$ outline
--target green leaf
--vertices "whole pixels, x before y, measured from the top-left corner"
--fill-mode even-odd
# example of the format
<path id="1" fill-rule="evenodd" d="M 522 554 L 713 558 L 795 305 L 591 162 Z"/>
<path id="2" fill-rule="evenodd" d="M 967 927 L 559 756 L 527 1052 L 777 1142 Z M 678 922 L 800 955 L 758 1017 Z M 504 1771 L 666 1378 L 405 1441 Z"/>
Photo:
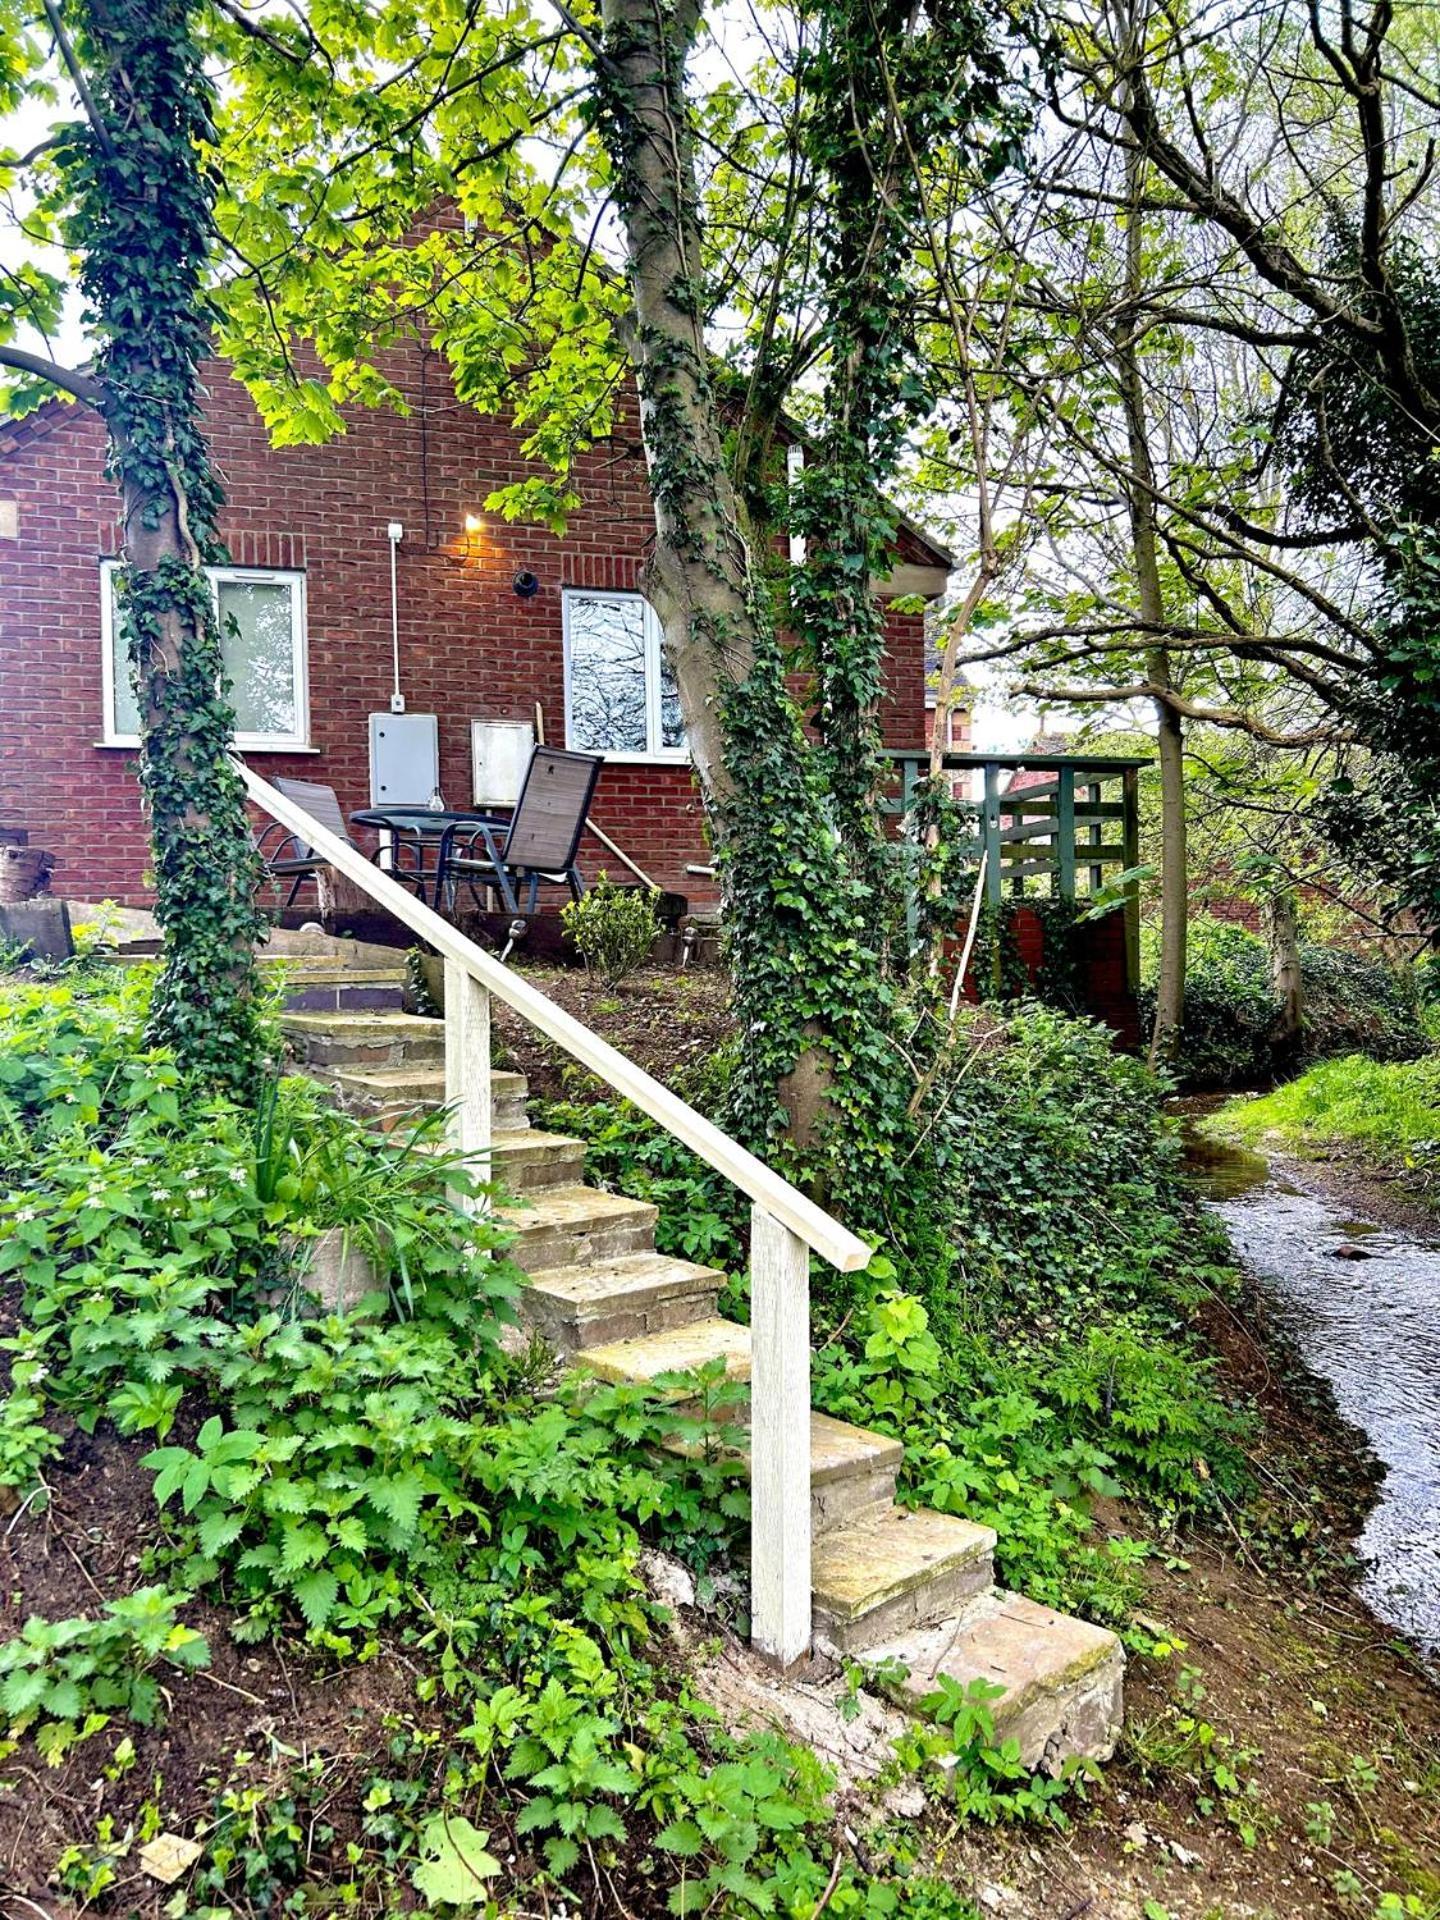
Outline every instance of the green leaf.
<path id="1" fill-rule="evenodd" d="M 686 1858 L 696 1857 L 704 1851 L 705 1841 L 697 1825 L 690 1819 L 678 1819 L 662 1827 L 656 1835 L 656 1845 L 665 1851 Z"/>
<path id="2" fill-rule="evenodd" d="M 243 1533 L 244 1515 L 218 1509 L 205 1517 L 201 1522 L 198 1535 L 202 1551 L 208 1556 L 218 1555 L 225 1547 L 233 1543 Z"/>
<path id="3" fill-rule="evenodd" d="M 320 1631 L 334 1608 L 338 1594 L 338 1581 L 335 1574 L 324 1568 L 318 1568 L 295 1583 L 292 1591 L 308 1625 L 312 1631 Z"/>
<path id="4" fill-rule="evenodd" d="M 484 1882 L 500 1872 L 500 1862 L 486 1850 L 488 1832 L 476 1829 L 468 1819 L 441 1811 L 430 1816 L 419 1831 L 421 1861 L 412 1875 L 412 1883 L 432 1907 L 439 1904 L 476 1905 L 486 1897 Z"/>

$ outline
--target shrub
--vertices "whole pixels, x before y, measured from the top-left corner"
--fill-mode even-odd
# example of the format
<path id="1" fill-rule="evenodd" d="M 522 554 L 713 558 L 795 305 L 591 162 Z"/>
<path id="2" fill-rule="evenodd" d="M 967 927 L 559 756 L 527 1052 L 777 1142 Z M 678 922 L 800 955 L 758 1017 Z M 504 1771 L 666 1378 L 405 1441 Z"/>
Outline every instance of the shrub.
<path id="1" fill-rule="evenodd" d="M 1187 1086 L 1208 1087 L 1254 1084 L 1269 1077 L 1274 1066 L 1280 1008 L 1271 980 L 1270 962 L 1265 943 L 1245 926 L 1196 914 L 1189 924 L 1184 1023 L 1180 1051 L 1173 1071 Z M 1159 940 L 1158 928 L 1142 928 L 1142 977 L 1141 1010 L 1146 1032 L 1153 1025 Z"/>
<path id="2" fill-rule="evenodd" d="M 950 1271 L 935 1283 L 920 1275 L 912 1280 L 941 1326 L 957 1322 L 969 1330 L 1044 1349 L 1059 1332 L 1079 1336 L 1096 1316 L 1136 1310 L 1173 1311 L 1173 1283 L 1193 1269 L 1208 1281 L 1216 1277 L 1182 1185 L 1179 1135 L 1160 1110 L 1161 1086 L 1141 1061 L 1117 1051 L 1106 1028 L 1031 1003 L 1008 1012 L 1003 1025 L 983 1014 L 970 1017 L 971 1050 L 936 1101 L 935 1149 L 945 1183 L 946 1229 L 955 1253 Z"/>
<path id="3" fill-rule="evenodd" d="M 32 1616 L 18 1637 L 0 1647 L 0 1705 L 14 1737 L 36 1728 L 36 1745 L 50 1763 L 57 1765 L 69 1748 L 104 1728 L 116 1711 L 147 1727 L 160 1718 L 161 1686 L 150 1670 L 161 1661 L 188 1671 L 209 1664 L 209 1646 L 201 1634 L 180 1624 L 175 1616 L 188 1597 L 154 1585 L 108 1603 L 99 1619 L 74 1618 L 53 1622 Z"/>
<path id="4" fill-rule="evenodd" d="M 564 906 L 561 917 L 565 933 L 580 955 L 588 971 L 598 975 L 606 986 L 613 987 L 645 963 L 661 930 L 656 908 L 658 893 L 616 885 L 603 873 L 581 899 Z"/>
<path id="5" fill-rule="evenodd" d="M 1264 941 L 1246 927 L 1201 914 L 1190 920 L 1184 1029 L 1173 1071 L 1187 1086 L 1224 1088 L 1263 1084 L 1296 1064 L 1293 1052 L 1282 1048 L 1279 1002 L 1272 985 L 1270 958 Z M 1305 1014 L 1299 1057 L 1302 1062 L 1358 1051 L 1380 1059 L 1413 1058 L 1427 1047 L 1414 974 L 1377 958 L 1336 947 L 1305 943 L 1300 954 Z M 1140 1006 L 1147 1026 L 1154 1014 L 1154 977 L 1158 962 L 1158 930 L 1149 927 L 1142 932 L 1143 985 Z"/>

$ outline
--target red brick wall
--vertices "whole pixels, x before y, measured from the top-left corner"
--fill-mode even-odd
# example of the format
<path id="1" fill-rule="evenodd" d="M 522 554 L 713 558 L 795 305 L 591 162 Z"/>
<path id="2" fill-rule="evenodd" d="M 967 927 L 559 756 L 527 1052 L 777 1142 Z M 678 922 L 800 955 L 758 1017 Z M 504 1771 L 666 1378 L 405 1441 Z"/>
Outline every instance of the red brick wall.
<path id="1" fill-rule="evenodd" d="M 421 413 L 422 351 L 414 348 L 390 369 L 417 409 L 408 417 L 357 410 L 344 436 L 322 447 L 273 450 L 244 390 L 218 364 L 209 370 L 208 429 L 228 498 L 222 529 L 237 565 L 303 567 L 307 581 L 311 755 L 253 754 L 261 774 L 287 773 L 334 784 L 347 813 L 369 803 L 368 714 L 389 706 L 391 655 L 387 522 L 403 522 L 399 569 L 402 681 L 409 711 L 439 715 L 441 785 L 452 804 L 469 804 L 471 718 L 529 720 L 538 699 L 552 744 L 564 737 L 561 590 L 568 585 L 633 590 L 653 527 L 631 396 L 613 442 L 581 458 L 577 478 L 584 502 L 563 539 L 486 515 L 482 532 L 467 536 L 463 521 L 494 488 L 522 476 L 527 468 L 507 427 L 456 402 L 437 356 L 422 368 L 429 405 Z M 146 849 L 130 750 L 97 747 L 102 725 L 99 557 L 116 551 L 114 490 L 104 479 L 101 425 L 81 407 L 55 407 L 0 434 L 0 502 L 14 502 L 19 537 L 0 539 L 0 797 L 57 857 L 55 890 L 72 898 L 143 904 Z M 711 889 L 684 868 L 707 860 L 699 802 L 685 766 L 608 765 L 598 787 L 593 818 L 661 885 L 703 900 Z M 893 615 L 888 739 L 916 746 L 925 733 L 922 619 Z M 538 574 L 541 592 L 524 602 L 511 589 L 517 568 Z M 615 860 L 587 840 L 584 859 L 591 872 Z"/>

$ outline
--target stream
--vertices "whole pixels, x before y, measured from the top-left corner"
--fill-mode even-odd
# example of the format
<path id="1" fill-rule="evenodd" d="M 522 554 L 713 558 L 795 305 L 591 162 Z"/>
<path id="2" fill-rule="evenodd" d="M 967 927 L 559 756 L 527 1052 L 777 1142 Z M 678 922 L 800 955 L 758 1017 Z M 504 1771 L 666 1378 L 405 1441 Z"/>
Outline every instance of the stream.
<path id="1" fill-rule="evenodd" d="M 1433 1237 L 1353 1218 L 1343 1205 L 1302 1187 L 1259 1154 L 1201 1136 L 1186 1125 L 1190 1171 L 1224 1224 L 1238 1256 L 1266 1290 L 1279 1321 L 1309 1368 L 1329 1383 L 1341 1415 L 1365 1433 L 1386 1474 L 1357 1548 L 1369 1564 L 1358 1591 L 1378 1617 L 1401 1632 L 1430 1662 L 1440 1659 L 1440 1228 Z"/>

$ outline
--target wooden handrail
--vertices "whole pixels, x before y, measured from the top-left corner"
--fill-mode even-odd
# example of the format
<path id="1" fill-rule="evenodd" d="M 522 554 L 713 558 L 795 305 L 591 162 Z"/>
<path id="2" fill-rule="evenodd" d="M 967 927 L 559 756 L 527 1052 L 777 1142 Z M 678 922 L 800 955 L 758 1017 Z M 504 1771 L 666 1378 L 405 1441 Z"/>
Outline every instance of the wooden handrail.
<path id="1" fill-rule="evenodd" d="M 852 1272 L 866 1268 L 873 1250 L 782 1177 L 555 1002 L 480 947 L 366 857 L 357 847 L 330 831 L 236 758 L 234 763 L 253 802 L 300 837 L 318 855 L 352 881 L 450 961 L 456 964 L 609 1086 L 648 1115 L 839 1271 Z"/>

